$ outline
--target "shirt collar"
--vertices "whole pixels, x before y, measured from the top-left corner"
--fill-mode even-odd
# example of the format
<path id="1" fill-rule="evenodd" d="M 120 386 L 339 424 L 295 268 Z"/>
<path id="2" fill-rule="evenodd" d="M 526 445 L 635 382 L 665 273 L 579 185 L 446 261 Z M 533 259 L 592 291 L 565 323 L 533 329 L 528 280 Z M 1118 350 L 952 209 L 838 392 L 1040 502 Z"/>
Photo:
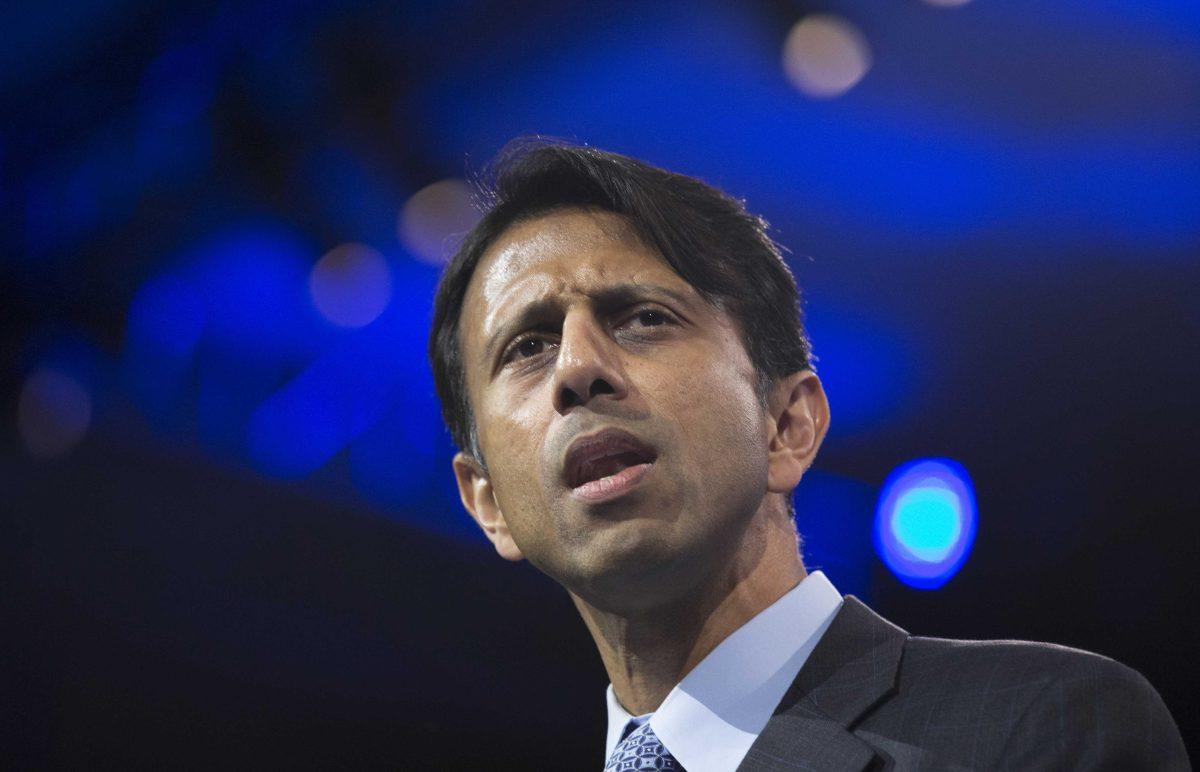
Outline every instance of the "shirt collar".
<path id="1" fill-rule="evenodd" d="M 726 638 L 675 686 L 649 720 L 653 731 L 682 766 L 692 772 L 722 772 L 734 770 L 742 760 L 842 604 L 842 597 L 823 573 L 817 570 Z M 633 717 L 620 705 L 610 683 L 606 694 L 609 718 L 606 747 L 606 760 L 621 739 L 626 726 Z"/>

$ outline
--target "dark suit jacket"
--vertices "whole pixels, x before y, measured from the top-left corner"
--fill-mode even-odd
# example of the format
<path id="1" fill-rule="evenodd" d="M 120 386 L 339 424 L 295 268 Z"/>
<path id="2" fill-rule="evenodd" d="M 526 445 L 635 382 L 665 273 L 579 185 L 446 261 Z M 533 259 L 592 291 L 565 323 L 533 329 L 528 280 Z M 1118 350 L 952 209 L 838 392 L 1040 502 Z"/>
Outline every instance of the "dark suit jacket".
<path id="1" fill-rule="evenodd" d="M 1054 645 L 1008 641 L 958 641 L 911 636 L 880 617 L 855 598 L 849 596 L 739 767 L 739 771 L 796 770 L 1091 770 L 1185 770 L 1190 768 L 1180 733 L 1159 695 L 1139 673 L 1103 656 Z"/>

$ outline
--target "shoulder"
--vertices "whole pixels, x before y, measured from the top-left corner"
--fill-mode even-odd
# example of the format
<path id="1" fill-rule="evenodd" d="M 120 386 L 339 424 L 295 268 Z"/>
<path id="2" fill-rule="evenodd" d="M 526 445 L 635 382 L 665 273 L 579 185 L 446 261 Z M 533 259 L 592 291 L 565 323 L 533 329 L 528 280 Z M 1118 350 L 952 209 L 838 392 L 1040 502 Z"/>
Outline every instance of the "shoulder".
<path id="1" fill-rule="evenodd" d="M 1180 734 L 1160 696 L 1145 678 L 1135 670 L 1099 654 L 1051 644 L 1020 641 L 964 641 L 912 636 L 906 641 L 898 675 L 896 706 L 905 713 L 914 708 L 934 725 L 941 721 L 971 723 L 995 752 L 994 761 L 1005 767 L 1028 768 L 1066 764 L 1073 768 L 1087 768 L 1090 764 L 1135 769 L 1188 769 Z"/>
<path id="2" fill-rule="evenodd" d="M 986 683 L 1001 684 L 1007 689 L 1018 687 L 1042 689 L 1052 682 L 1067 680 L 1085 683 L 1092 679 L 1125 684 L 1132 688 L 1153 693 L 1153 689 L 1140 673 L 1110 658 L 1091 652 L 1054 644 L 1012 640 L 996 640 L 976 641 L 909 636 L 904 647 L 902 675 L 918 676 L 940 671 L 942 681 L 947 677 L 962 681 L 982 680 Z"/>

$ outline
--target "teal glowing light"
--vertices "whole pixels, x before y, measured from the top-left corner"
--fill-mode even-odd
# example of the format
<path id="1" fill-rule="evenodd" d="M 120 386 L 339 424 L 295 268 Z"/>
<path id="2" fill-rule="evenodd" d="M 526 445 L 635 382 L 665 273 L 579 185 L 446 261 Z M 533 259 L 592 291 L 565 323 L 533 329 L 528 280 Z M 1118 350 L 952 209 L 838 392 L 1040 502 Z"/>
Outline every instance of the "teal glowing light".
<path id="1" fill-rule="evenodd" d="M 976 509 L 974 493 L 969 476 L 961 465 L 949 459 L 919 459 L 900 466 L 889 475 L 881 490 L 875 523 L 875 546 L 880 557 L 894 574 L 904 583 L 919 589 L 935 589 L 943 585 L 962 566 L 973 544 L 976 526 Z"/>

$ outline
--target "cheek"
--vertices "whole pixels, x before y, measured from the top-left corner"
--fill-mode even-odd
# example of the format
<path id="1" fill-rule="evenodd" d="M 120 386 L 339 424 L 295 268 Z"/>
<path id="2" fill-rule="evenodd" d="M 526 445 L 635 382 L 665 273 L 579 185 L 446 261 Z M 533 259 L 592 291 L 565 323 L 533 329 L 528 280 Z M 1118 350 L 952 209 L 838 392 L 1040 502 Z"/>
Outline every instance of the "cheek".
<path id="1" fill-rule="evenodd" d="M 521 440 L 532 446 L 539 444 L 543 439 L 551 411 L 544 382 L 535 382 L 519 398 L 504 406 L 501 418 L 510 436 L 518 434 L 522 435 Z"/>
<path id="2" fill-rule="evenodd" d="M 538 415 L 528 406 L 514 407 L 510 412 L 490 411 L 486 418 L 488 430 L 480 432 L 480 443 L 488 464 L 496 500 L 513 528 L 520 529 L 519 523 L 529 519 L 526 513 L 545 508 L 545 487 L 541 479 L 542 467 L 540 461 L 545 433 L 544 416 Z"/>
<path id="3" fill-rule="evenodd" d="M 766 467 L 766 437 L 763 413 L 752 384 L 753 374 L 734 357 L 711 356 L 706 358 L 697 366 L 683 371 L 690 373 L 686 383 L 677 383 L 672 392 L 672 413 L 676 416 L 697 473 L 704 474 L 706 469 L 735 469 L 740 473 L 754 472 L 757 464 Z"/>
<path id="4" fill-rule="evenodd" d="M 539 409 L 540 394 L 535 392 L 542 387 L 538 383 L 527 390 L 516 390 L 508 396 L 502 395 L 487 405 L 486 411 L 477 421 L 480 433 L 480 442 L 485 454 L 491 449 L 493 455 L 509 458 L 516 457 L 527 459 L 532 458 L 528 454 L 537 450 L 545 436 L 547 415 L 545 409 Z M 519 394 L 520 398 L 515 398 L 515 394 Z"/>

